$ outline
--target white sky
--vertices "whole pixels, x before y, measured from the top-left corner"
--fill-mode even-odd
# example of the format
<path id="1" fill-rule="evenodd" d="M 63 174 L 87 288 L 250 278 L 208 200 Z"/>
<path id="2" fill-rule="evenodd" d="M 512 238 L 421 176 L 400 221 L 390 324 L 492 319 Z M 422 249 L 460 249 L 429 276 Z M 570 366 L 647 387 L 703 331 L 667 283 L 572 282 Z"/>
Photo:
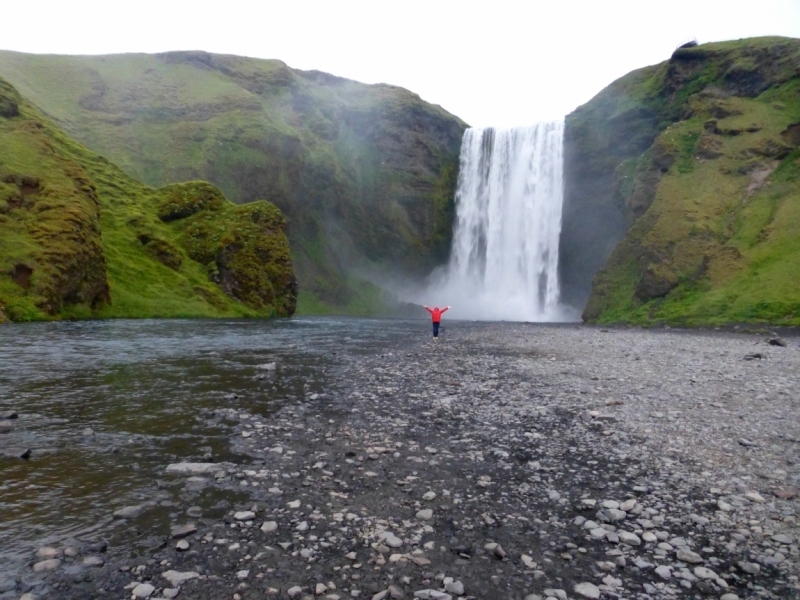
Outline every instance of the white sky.
<path id="1" fill-rule="evenodd" d="M 454 113 L 473 126 L 513 126 L 562 117 L 617 78 L 634 69 L 665 60 L 680 43 L 696 37 L 699 43 L 764 35 L 800 36 L 800 0 L 558 0 L 546 2 L 530 0 L 404 0 L 392 3 L 385 0 L 301 0 L 223 1 L 17 0 L 3 6 L 0 48 L 35 53 L 94 54 L 200 49 L 213 52 L 281 59 L 294 68 L 321 70 L 368 83 L 384 82 L 405 87 Z"/>

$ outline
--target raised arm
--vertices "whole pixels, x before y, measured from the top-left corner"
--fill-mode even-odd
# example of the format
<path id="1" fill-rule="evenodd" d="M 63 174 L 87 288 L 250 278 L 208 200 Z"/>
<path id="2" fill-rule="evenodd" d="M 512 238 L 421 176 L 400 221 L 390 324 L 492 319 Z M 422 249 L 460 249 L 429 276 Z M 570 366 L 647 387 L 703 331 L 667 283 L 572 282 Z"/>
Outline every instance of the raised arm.
<path id="1" fill-rule="evenodd" d="M 439 312 L 443 313 L 446 312 L 450 307 L 451 306 L 448 306 L 446 307 Z"/>
<path id="2" fill-rule="evenodd" d="M 433 314 L 433 310 L 429 307 L 426 304 L 424 307 L 429 313 Z"/>

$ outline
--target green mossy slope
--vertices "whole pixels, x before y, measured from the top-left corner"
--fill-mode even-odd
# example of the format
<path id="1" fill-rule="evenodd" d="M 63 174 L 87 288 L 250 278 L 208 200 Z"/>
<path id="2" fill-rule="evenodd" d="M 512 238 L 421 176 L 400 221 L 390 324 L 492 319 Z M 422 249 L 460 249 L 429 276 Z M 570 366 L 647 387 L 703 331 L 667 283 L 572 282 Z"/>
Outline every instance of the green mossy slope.
<path id="1" fill-rule="evenodd" d="M 614 84 L 568 118 L 572 156 L 584 170 L 584 194 L 593 182 L 601 190 L 584 201 L 604 204 L 606 213 L 616 210 L 629 228 L 594 279 L 590 297 L 584 311 L 584 319 L 595 322 L 666 323 L 691 325 L 739 322 L 761 322 L 800 325 L 800 65 L 800 39 L 760 38 L 678 49 L 667 62 L 632 73 Z"/>
<path id="2" fill-rule="evenodd" d="M 275 203 L 286 217 L 295 266 L 308 310 L 358 312 L 372 305 L 360 291 L 365 283 L 355 273 L 419 276 L 446 260 L 451 238 L 459 147 L 465 124 L 437 106 L 430 105 L 411 92 L 391 85 L 366 85 L 314 71 L 295 71 L 281 62 L 195 52 L 177 52 L 155 55 L 135 54 L 91 57 L 30 55 L 0 51 L 0 73 L 74 138 L 109 158 L 135 178 L 155 187 L 199 178 L 214 183 L 236 204 L 262 199 Z"/>
<path id="3" fill-rule="evenodd" d="M 227 201 L 216 188 L 203 182 L 189 182 L 157 190 L 136 182 L 116 166 L 73 141 L 21 97 L 14 88 L 0 78 L 0 320 L 20 321 L 64 318 L 125 317 L 290 316 L 295 309 L 296 289 L 282 215 L 275 206 L 265 201 L 238 206 Z"/>

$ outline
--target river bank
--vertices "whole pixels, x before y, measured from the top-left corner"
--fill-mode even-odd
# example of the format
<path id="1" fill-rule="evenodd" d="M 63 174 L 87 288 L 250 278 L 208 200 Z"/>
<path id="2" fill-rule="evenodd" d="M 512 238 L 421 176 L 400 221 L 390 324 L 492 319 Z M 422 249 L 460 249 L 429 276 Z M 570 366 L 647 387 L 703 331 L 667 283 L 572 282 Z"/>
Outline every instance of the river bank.
<path id="1" fill-rule="evenodd" d="M 712 598 L 790 598 L 798 596 L 798 489 L 800 485 L 800 348 L 795 338 L 785 347 L 769 345 L 763 335 L 511 324 L 450 323 L 439 342 L 425 338 L 421 321 L 373 347 L 331 355 L 323 382 L 314 378 L 290 400 L 267 412 L 228 406 L 219 395 L 199 410 L 198 418 L 215 427 L 232 427 L 232 448 L 226 463 L 198 448 L 181 461 L 206 466 L 162 468 L 150 496 L 117 520 L 133 523 L 160 509 L 164 517 L 148 548 L 120 556 L 104 555 L 102 545 L 65 541 L 30 559 L 27 573 L 0 597 L 16 598 L 25 591 L 47 598 L 189 597 L 202 599 L 283 597 L 438 598 L 661 598 L 702 596 Z M 260 370 L 261 376 L 280 378 L 285 367 L 279 356 Z M 198 495 L 225 495 L 215 511 L 196 506 Z"/>

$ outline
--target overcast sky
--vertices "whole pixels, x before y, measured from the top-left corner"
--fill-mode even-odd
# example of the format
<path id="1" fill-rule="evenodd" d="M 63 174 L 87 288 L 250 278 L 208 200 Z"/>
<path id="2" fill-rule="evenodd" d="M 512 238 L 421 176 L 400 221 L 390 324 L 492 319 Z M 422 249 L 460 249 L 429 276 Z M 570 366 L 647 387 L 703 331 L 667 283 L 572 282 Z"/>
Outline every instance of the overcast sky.
<path id="1" fill-rule="evenodd" d="M 607 0 L 603 1 L 409 0 L 240 1 L 126 0 L 17 0 L 3 6 L 0 48 L 35 53 L 94 54 L 200 49 L 213 52 L 281 59 L 294 68 L 321 70 L 368 83 L 384 82 L 406 87 L 464 119 L 473 126 L 512 126 L 559 118 L 586 101 L 612 81 L 634 69 L 667 59 L 678 45 L 692 38 L 705 42 L 768 35 L 800 37 L 800 0 Z"/>

